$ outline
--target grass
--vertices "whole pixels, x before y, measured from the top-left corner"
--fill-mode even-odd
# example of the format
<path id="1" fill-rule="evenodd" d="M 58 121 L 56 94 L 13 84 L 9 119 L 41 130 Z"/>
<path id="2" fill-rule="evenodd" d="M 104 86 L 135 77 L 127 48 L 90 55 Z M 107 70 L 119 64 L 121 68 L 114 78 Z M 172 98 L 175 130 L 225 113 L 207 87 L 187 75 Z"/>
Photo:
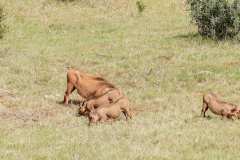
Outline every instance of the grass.
<path id="1" fill-rule="evenodd" d="M 5 22 L 8 27 L 8 31 L 0 41 L 0 88 L 9 90 L 15 94 L 16 98 L 1 98 L 0 109 L 4 114 L 0 116 L 0 159 L 9 160 L 23 159 L 36 160 L 56 160 L 101 159 L 181 159 L 185 160 L 196 159 L 236 159 L 240 156 L 239 121 L 222 120 L 218 117 L 208 112 L 209 118 L 200 118 L 202 92 L 213 91 L 219 94 L 224 100 L 240 104 L 238 96 L 240 92 L 239 75 L 239 43 L 235 41 L 226 41 L 216 42 L 209 39 L 203 39 L 196 33 L 197 29 L 192 25 L 184 2 L 173 0 L 154 0 L 142 1 L 146 6 L 145 10 L 139 15 L 134 1 L 124 0 L 120 2 L 108 1 L 95 1 L 64 3 L 48 0 L 33 1 L 29 0 L 1 0 L 0 5 L 2 4 L 7 15 Z M 86 118 L 76 116 L 76 106 L 65 107 L 57 103 L 62 100 L 66 85 L 66 71 L 68 66 L 78 68 L 94 74 L 100 74 L 121 88 L 135 106 L 147 108 L 144 112 L 139 113 L 133 120 L 127 122 L 121 120 L 111 124 L 104 124 L 88 127 Z M 77 99 L 76 93 L 71 99 Z"/>

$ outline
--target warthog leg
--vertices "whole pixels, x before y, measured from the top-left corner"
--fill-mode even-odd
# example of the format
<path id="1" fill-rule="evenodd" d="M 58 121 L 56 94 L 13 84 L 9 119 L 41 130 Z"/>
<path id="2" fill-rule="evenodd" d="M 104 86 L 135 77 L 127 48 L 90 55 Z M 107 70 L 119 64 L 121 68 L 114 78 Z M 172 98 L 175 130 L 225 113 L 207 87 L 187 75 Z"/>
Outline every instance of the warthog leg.
<path id="1" fill-rule="evenodd" d="M 201 116 L 205 117 L 206 115 L 205 114 L 208 109 L 208 106 L 204 101 L 203 104 L 201 112 Z"/>
<path id="2" fill-rule="evenodd" d="M 64 96 L 64 104 L 67 105 L 69 100 L 69 96 L 75 89 L 74 85 L 73 84 L 68 82 L 67 84 L 67 88 Z"/>
<path id="3" fill-rule="evenodd" d="M 126 119 L 127 121 L 129 117 L 131 120 L 132 118 L 132 114 L 129 107 L 124 107 L 123 106 L 122 111 Z"/>

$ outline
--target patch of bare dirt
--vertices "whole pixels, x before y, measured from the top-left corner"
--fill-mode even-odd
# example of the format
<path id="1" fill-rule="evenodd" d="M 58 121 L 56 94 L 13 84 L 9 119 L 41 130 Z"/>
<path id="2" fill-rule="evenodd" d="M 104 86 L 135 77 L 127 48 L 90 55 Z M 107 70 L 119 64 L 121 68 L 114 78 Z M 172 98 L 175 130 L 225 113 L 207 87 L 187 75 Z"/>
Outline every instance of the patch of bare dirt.
<path id="1" fill-rule="evenodd" d="M 226 67 L 233 67 L 240 66 L 240 61 L 231 61 L 229 62 L 225 62 L 224 65 Z"/>
<path id="2" fill-rule="evenodd" d="M 157 106 L 138 106 L 136 107 L 135 105 L 133 108 L 132 106 L 132 111 L 134 116 L 135 116 L 142 112 L 157 112 L 161 109 Z"/>

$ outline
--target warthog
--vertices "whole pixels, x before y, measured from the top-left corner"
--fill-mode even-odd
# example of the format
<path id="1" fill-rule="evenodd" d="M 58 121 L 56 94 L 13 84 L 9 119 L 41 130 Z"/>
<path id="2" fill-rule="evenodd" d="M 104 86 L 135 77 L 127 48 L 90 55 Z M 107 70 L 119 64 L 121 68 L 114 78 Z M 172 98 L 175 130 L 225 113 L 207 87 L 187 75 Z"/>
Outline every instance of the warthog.
<path id="1" fill-rule="evenodd" d="M 129 101 L 126 97 L 122 97 L 114 103 L 107 106 L 103 106 L 99 107 L 96 109 L 91 110 L 88 116 L 89 116 L 89 126 L 92 123 L 100 122 L 104 122 L 108 120 L 112 120 L 117 119 L 120 115 L 120 113 L 123 113 L 125 116 L 127 121 L 128 118 L 132 118 L 132 112 L 130 110 L 129 105 L 130 107 Z"/>
<path id="2" fill-rule="evenodd" d="M 220 101 L 214 93 L 208 93 L 203 96 L 203 104 L 201 114 L 204 118 L 207 110 L 210 109 L 214 114 L 219 115 L 223 117 L 228 117 L 226 118 L 232 119 L 233 116 L 236 116 L 236 118 L 239 111 L 239 109 L 237 105 L 221 101 Z"/>

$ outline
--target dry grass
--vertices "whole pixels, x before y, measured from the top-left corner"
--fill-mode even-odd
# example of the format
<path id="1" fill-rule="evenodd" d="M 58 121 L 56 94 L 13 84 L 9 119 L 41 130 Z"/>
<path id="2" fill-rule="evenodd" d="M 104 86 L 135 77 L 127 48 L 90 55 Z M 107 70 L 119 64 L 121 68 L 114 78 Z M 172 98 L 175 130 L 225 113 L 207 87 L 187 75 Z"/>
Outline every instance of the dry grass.
<path id="1" fill-rule="evenodd" d="M 135 2 L 126 0 L 113 3 L 115 1 L 90 1 L 94 6 L 82 2 L 62 3 L 51 0 L 1 0 L 0 3 L 4 5 L 8 17 L 5 22 L 8 26 L 8 31 L 0 42 L 0 88 L 10 91 L 16 97 L 0 97 L 0 159 L 8 160 L 23 159 L 39 160 L 92 159 L 222 159 L 237 159 L 239 155 L 240 144 L 239 135 L 239 121 L 222 120 L 208 112 L 211 118 L 204 119 L 199 117 L 201 108 L 201 99 L 202 93 L 212 90 L 220 95 L 224 100 L 240 104 L 239 97 L 240 90 L 239 79 L 239 44 L 235 41 L 229 41 L 215 42 L 208 39 L 202 39 L 196 32 L 196 28 L 189 23 L 190 19 L 186 11 L 186 7 L 182 1 L 170 0 L 155 0 L 143 1 L 147 7 L 141 15 L 137 12 Z M 144 110 L 136 115 L 133 120 L 127 122 L 123 120 L 110 124 L 97 125 L 89 128 L 85 118 L 76 116 L 76 106 L 65 107 L 57 103 L 62 100 L 66 84 L 66 70 L 70 65 L 94 74 L 100 74 L 121 88 L 133 103 L 135 108 Z M 76 93 L 71 99 L 77 99 Z"/>

